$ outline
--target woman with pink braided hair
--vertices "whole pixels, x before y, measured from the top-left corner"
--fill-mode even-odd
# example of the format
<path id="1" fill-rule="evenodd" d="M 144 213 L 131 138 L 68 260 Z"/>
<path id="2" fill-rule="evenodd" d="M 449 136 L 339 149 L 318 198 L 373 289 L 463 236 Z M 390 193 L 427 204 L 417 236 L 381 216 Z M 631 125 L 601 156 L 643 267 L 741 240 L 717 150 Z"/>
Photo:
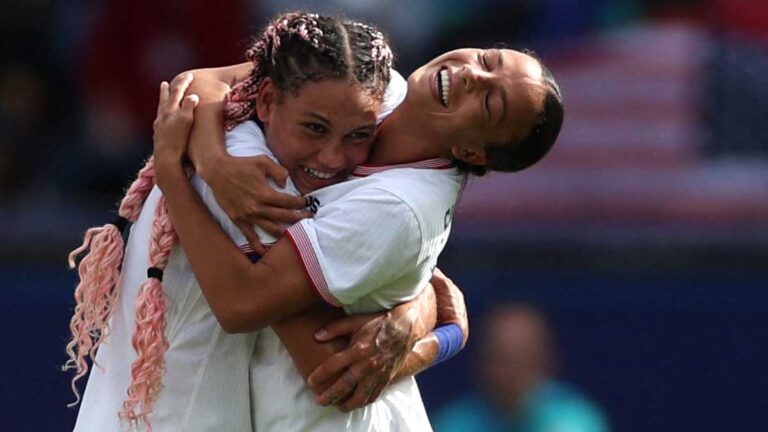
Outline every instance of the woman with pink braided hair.
<path id="1" fill-rule="evenodd" d="M 72 367 L 78 368 L 75 380 L 87 373 L 86 357 L 96 355 L 75 430 L 121 430 L 127 428 L 157 430 L 250 430 L 253 422 L 250 417 L 248 367 L 257 334 L 225 335 L 199 290 L 182 251 L 175 246 L 176 235 L 160 193 L 153 185 L 153 162 L 151 158 L 121 203 L 120 218 L 115 224 L 87 232 L 85 244 L 74 251 L 70 258 L 73 262 L 82 251 L 90 251 L 80 262 L 81 281 L 76 291 L 77 306 L 72 322 L 73 340 L 68 346 Z M 338 81 L 340 94 L 353 102 L 345 113 L 348 141 L 342 171 L 347 172 L 365 157 L 372 135 L 375 117 L 389 79 L 391 56 L 380 32 L 368 26 L 309 14 L 291 13 L 277 19 L 248 53 L 252 68 L 249 76 L 232 95 L 228 119 L 232 124 L 249 117 L 255 106 L 256 94 L 249 93 L 267 79 L 298 95 L 303 82 Z M 119 227 L 127 222 L 136 222 L 130 233 L 125 259 L 121 263 L 122 247 Z M 311 189 L 334 181 L 307 178 L 302 186 Z M 185 98 L 183 107 L 188 110 L 197 103 L 195 98 Z M 295 150 L 288 148 L 280 150 L 286 156 L 296 155 Z M 205 184 L 196 177 L 201 193 L 205 193 Z M 303 214 L 291 214 L 295 220 Z M 117 275 L 120 264 L 123 275 Z"/>
<path id="2" fill-rule="evenodd" d="M 183 174 L 190 114 L 178 115 L 163 102 L 155 137 L 158 178 L 183 245 L 202 290 L 223 327 L 230 332 L 245 332 L 270 326 L 279 334 L 285 319 L 323 302 L 352 314 L 387 309 L 418 294 L 420 288 L 431 276 L 437 257 L 447 239 L 455 203 L 468 171 L 482 176 L 486 170 L 517 171 L 533 165 L 547 153 L 559 133 L 563 114 L 559 89 L 544 66 L 528 54 L 506 49 L 483 50 L 467 49 L 448 52 L 415 71 L 408 80 L 408 96 L 381 125 L 368 164 L 360 166 L 351 173 L 356 179 L 314 191 L 307 197 L 317 214 L 288 228 L 286 234 L 253 266 L 217 225 Z M 292 342 L 283 340 L 283 348 L 267 333 L 260 334 L 251 374 L 256 430 L 411 430 L 430 430 L 413 379 L 406 378 L 387 388 L 371 406 L 344 414 L 315 406 L 299 375 L 287 360 Z M 316 146 L 339 139 L 333 121 L 301 121 L 303 113 L 294 111 L 296 101 L 314 92 L 307 83 L 298 97 L 280 101 L 280 89 L 267 81 L 257 94 L 256 113 L 264 129 L 263 137 L 252 131 L 252 141 L 283 142 L 303 127 L 312 131 Z M 441 326 L 419 354 L 440 362 L 464 342 L 461 329 Z M 290 173 L 328 180 L 341 173 L 328 162 L 312 165 L 303 160 L 286 160 L 277 156 Z M 309 375 L 308 382 L 313 388 L 329 370 L 336 370 L 341 362 Z M 358 382 L 361 373 L 352 366 L 343 371 L 343 381 Z M 194 116 L 197 129 L 212 114 L 201 106 Z M 318 400 L 324 404 L 339 398 L 333 387 L 329 396 L 324 392 Z M 318 101 L 321 113 L 333 111 Z"/>

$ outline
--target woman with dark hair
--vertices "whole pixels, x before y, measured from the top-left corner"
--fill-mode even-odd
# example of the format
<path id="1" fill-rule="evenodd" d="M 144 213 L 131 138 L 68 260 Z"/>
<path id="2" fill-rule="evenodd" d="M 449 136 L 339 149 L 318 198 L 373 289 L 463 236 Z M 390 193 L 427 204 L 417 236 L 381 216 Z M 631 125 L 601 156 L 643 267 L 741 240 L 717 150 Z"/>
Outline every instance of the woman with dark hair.
<path id="1" fill-rule="evenodd" d="M 415 297 L 430 277 L 450 229 L 453 208 L 468 171 L 516 171 L 534 164 L 550 149 L 560 129 L 563 112 L 558 88 L 540 62 L 526 54 L 511 50 L 484 50 L 466 49 L 443 54 L 409 76 L 407 97 L 380 126 L 367 163 L 352 171 L 353 179 L 308 194 L 316 217 L 296 223 L 254 266 L 213 221 L 184 174 L 183 164 L 186 154 L 191 109 L 165 104 L 156 126 L 155 153 L 158 180 L 183 245 L 208 303 L 227 332 L 246 332 L 270 326 L 278 333 L 292 329 L 285 321 L 324 302 L 353 314 L 386 309 Z M 297 349 L 288 342 L 282 348 L 276 338 L 260 338 L 261 350 L 256 353 L 251 371 L 257 430 L 356 430 L 370 427 L 374 430 L 425 430 L 429 429 L 414 381 L 406 378 L 387 388 L 372 408 L 344 414 L 317 407 L 301 376 L 312 369 L 295 357 L 296 370 L 287 356 Z M 283 162 L 287 171 L 318 181 L 344 176 L 342 151 L 344 138 L 328 118 L 338 106 L 319 106 L 320 116 L 296 110 L 296 97 L 266 83 L 257 96 L 255 113 L 265 129 L 265 136 L 252 135 L 253 140 L 276 144 L 290 141 L 305 134 L 308 148 L 339 143 L 336 152 L 316 156 L 307 163 L 298 160 Z M 443 359 L 442 341 L 463 340 L 437 332 L 431 344 L 420 353 L 425 357 Z M 215 107 L 196 113 L 196 130 L 213 130 L 204 119 L 217 111 Z M 360 373 L 350 368 L 342 376 L 353 383 L 360 379 Z"/>
<path id="2" fill-rule="evenodd" d="M 176 233 L 155 181 L 155 164 L 151 158 L 121 201 L 120 218 L 111 224 L 88 231 L 84 244 L 70 255 L 72 265 L 80 253 L 87 252 L 78 264 L 81 281 L 76 290 L 77 305 L 71 323 L 73 339 L 68 346 L 71 367 L 78 370 L 73 382 L 88 372 L 87 356 L 91 356 L 97 366 L 91 372 L 75 430 L 82 431 L 120 430 L 124 427 L 155 430 L 251 430 L 249 366 L 257 334 L 227 335 L 222 330 L 197 285 L 185 255 L 176 246 Z M 290 13 L 276 19 L 256 41 L 248 53 L 250 74 L 232 92 L 228 120 L 235 124 L 250 116 L 256 98 L 266 96 L 258 91 L 265 86 L 280 88 L 286 98 L 306 97 L 314 91 L 329 97 L 342 97 L 346 105 L 340 125 L 347 143 L 340 171 L 347 172 L 366 157 L 378 113 L 390 79 L 392 55 L 381 32 L 361 23 L 304 13 Z M 287 144 L 273 147 L 276 153 L 289 160 L 313 159 L 315 155 Z M 302 190 L 309 191 L 332 181 L 310 177 L 300 178 L 293 173 Z M 233 131 L 233 149 L 236 155 L 238 137 L 258 130 L 258 126 L 243 124 L 241 130 Z M 134 221 L 123 260 L 122 227 Z M 181 92 L 170 95 L 167 84 L 163 87 L 169 99 L 180 100 Z M 184 99 L 187 110 L 198 102 L 193 97 Z M 201 194 L 207 187 L 195 176 Z M 186 86 L 191 76 L 178 82 Z"/>

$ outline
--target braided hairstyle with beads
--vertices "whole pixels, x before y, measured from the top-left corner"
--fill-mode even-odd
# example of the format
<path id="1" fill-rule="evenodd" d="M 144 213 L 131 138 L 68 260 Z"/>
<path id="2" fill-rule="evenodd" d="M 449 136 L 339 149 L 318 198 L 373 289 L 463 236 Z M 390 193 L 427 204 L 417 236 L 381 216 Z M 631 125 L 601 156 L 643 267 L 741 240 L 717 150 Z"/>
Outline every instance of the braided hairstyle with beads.
<path id="1" fill-rule="evenodd" d="M 331 79 L 345 80 L 359 86 L 375 98 L 382 99 L 389 81 L 393 55 L 383 34 L 374 27 L 356 22 L 301 12 L 292 12 L 279 17 L 270 24 L 246 52 L 246 57 L 254 66 L 248 78 L 237 84 L 227 96 L 225 111 L 226 129 L 230 129 L 241 122 L 255 117 L 258 88 L 265 77 L 270 77 L 281 91 L 298 92 L 304 82 Z M 64 369 L 76 369 L 71 386 L 79 402 L 80 397 L 75 383 L 90 369 L 86 358 L 94 359 L 97 349 L 109 332 L 109 320 L 115 306 L 124 246 L 122 232 L 127 223 L 136 221 L 154 182 L 153 162 L 150 158 L 121 201 L 119 217 L 115 222 L 87 231 L 83 244 L 69 255 L 70 266 L 78 268 L 80 281 L 75 291 L 76 307 L 70 324 L 72 339 L 67 346 L 68 360 Z M 140 288 L 135 307 L 135 330 L 131 341 L 137 356 L 131 367 L 132 378 L 120 416 L 134 427 L 143 422 L 151 431 L 151 425 L 148 418 L 162 389 L 162 378 L 165 371 L 164 356 L 168 346 L 165 330 L 165 298 L 162 288 L 162 274 L 177 238 L 163 198 L 157 205 L 149 243 L 150 266 L 147 280 Z"/>
<path id="2" fill-rule="evenodd" d="M 383 34 L 373 27 L 358 22 L 337 20 L 333 18 L 313 14 L 289 13 L 276 20 L 246 52 L 246 58 L 254 64 L 249 77 L 234 87 L 226 100 L 227 130 L 242 121 L 254 118 L 256 113 L 256 101 L 259 87 L 264 78 L 269 77 L 281 91 L 297 92 L 304 82 L 329 79 L 346 80 L 360 86 L 377 99 L 381 99 L 389 82 L 393 55 Z"/>

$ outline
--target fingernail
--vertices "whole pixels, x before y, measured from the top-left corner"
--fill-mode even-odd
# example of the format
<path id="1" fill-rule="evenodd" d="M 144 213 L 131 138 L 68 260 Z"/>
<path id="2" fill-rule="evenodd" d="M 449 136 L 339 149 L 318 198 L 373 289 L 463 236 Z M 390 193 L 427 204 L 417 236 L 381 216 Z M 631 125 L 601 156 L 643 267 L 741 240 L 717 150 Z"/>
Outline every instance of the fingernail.
<path id="1" fill-rule="evenodd" d="M 315 338 L 320 339 L 324 339 L 326 336 L 327 338 L 328 333 L 325 329 L 321 329 L 315 333 Z"/>

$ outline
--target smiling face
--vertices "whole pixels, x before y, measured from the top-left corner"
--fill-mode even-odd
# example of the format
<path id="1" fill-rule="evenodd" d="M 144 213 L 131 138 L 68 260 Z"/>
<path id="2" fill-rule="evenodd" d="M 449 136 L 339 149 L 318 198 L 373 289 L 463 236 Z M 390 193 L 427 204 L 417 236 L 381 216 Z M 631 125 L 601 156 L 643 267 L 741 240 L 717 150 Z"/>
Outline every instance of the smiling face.
<path id="1" fill-rule="evenodd" d="M 265 79 L 260 88 L 257 104 L 257 113 L 264 126 L 267 142 L 280 163 L 286 168 L 299 191 L 303 194 L 344 180 L 355 166 L 363 162 L 367 158 L 373 138 L 380 101 L 376 100 L 359 86 L 340 80 L 307 81 L 295 92 L 280 92 L 270 79 Z"/>
<path id="2" fill-rule="evenodd" d="M 451 144 L 454 157 L 474 164 L 483 165 L 485 161 L 484 149 L 488 143 L 504 143 L 525 138 L 542 108 L 545 89 L 542 83 L 542 69 L 538 61 L 530 56 L 510 49 L 461 49 L 448 52 L 434 59 L 411 74 L 408 80 L 408 94 L 405 102 L 411 115 L 418 116 L 420 123 L 429 129 L 430 135 Z"/>

